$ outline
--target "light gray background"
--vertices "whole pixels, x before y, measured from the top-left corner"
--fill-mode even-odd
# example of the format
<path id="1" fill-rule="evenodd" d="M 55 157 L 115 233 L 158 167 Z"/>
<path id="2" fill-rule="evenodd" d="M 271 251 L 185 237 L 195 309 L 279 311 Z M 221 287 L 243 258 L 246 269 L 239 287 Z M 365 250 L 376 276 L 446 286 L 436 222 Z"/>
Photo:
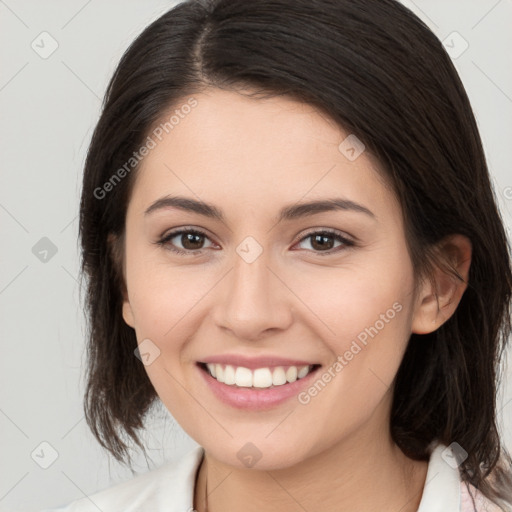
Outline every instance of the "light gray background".
<path id="1" fill-rule="evenodd" d="M 59 1 L 0 0 L 0 80 L 1 134 L 0 215 L 2 242 L 0 273 L 0 334 L 2 342 L 0 408 L 0 511 L 34 511 L 63 504 L 132 477 L 131 472 L 118 464 L 101 449 L 86 426 L 82 412 L 84 347 L 84 322 L 79 300 L 78 276 L 77 215 L 84 157 L 99 111 L 104 89 L 122 53 L 142 29 L 177 2 L 159 0 Z M 512 215 L 512 68 L 509 55 L 512 44 L 512 0 L 449 1 L 409 0 L 404 2 L 459 54 L 464 47 L 462 37 L 470 46 L 454 60 L 474 108 L 504 218 L 510 230 Z M 151 468 L 182 455 L 196 444 L 176 425 L 163 407 L 146 433 Z M 508 378 L 500 393 L 500 414 L 506 446 L 512 449 L 512 382 L 509 357 Z M 31 250 L 42 237 L 48 237 L 57 248 L 57 254 L 42 263 Z M 40 53 L 51 48 L 51 38 L 39 35 L 46 30 L 59 45 L 55 52 L 44 59 L 31 47 L 33 40 Z M 149 470 L 144 458 L 139 455 L 134 470 L 140 473 Z M 45 470 L 37 463 L 49 462 L 53 449 L 59 457 Z"/>

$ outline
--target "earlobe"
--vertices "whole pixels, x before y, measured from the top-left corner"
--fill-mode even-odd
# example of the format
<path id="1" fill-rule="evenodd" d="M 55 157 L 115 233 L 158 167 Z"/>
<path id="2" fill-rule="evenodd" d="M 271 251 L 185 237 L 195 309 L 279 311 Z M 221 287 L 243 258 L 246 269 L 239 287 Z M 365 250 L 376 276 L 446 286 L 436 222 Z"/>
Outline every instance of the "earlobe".
<path id="1" fill-rule="evenodd" d="M 131 306 L 128 297 L 123 269 L 123 251 L 124 235 L 118 236 L 113 233 L 109 233 L 107 237 L 108 250 L 115 273 L 117 282 L 121 289 L 121 293 L 123 297 L 122 314 L 124 321 L 133 328 L 135 323 Z"/>
<path id="2" fill-rule="evenodd" d="M 446 268 L 436 267 L 433 275 L 434 283 L 427 279 L 423 282 L 418 293 L 412 324 L 412 332 L 416 334 L 427 334 L 436 330 L 454 314 L 467 287 L 471 261 L 472 249 L 470 240 L 465 236 L 456 233 L 442 240 L 438 247 L 440 261 L 444 262 L 447 267 L 452 268 L 452 272 L 448 272 Z"/>
<path id="3" fill-rule="evenodd" d="M 130 327 L 135 328 L 133 314 L 131 306 L 127 298 L 123 301 L 122 312 L 123 318 L 124 320 Z"/>

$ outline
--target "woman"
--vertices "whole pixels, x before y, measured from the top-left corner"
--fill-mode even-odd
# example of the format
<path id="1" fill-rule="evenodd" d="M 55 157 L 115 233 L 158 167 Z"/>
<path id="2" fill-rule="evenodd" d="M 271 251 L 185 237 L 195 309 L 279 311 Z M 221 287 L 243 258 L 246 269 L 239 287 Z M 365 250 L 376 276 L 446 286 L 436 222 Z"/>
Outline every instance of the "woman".
<path id="1" fill-rule="evenodd" d="M 247 510 L 398 511 L 407 512 L 509 510 L 512 503 L 510 457 L 499 441 L 495 405 L 500 363 L 510 331 L 511 265 L 503 223 L 498 212 L 476 123 L 465 90 L 442 44 L 418 18 L 394 0 L 191 0 L 181 3 L 146 28 L 125 53 L 111 81 L 87 157 L 81 201 L 80 232 L 90 328 L 86 418 L 96 438 L 122 463 L 130 458 L 123 432 L 143 449 L 137 434 L 150 407 L 160 401 L 199 446 L 182 459 L 74 503 L 60 510 L 196 510 L 200 512 Z"/>

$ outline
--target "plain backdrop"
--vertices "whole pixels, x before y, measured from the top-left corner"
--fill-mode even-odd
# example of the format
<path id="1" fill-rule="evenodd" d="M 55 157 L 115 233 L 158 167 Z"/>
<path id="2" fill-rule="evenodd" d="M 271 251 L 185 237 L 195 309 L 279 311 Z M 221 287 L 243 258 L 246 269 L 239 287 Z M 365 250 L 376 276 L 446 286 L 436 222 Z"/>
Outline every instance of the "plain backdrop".
<path id="1" fill-rule="evenodd" d="M 78 274 L 77 216 L 84 159 L 106 86 L 121 56 L 133 39 L 152 21 L 177 3 L 161 0 L 46 0 L 0 0 L 0 155 L 0 219 L 2 243 L 0 266 L 0 338 L 2 344 L 0 402 L 0 511 L 35 511 L 69 502 L 132 477 L 132 472 L 116 463 L 95 441 L 83 417 L 84 319 L 79 297 Z M 512 68 L 509 50 L 512 46 L 512 0 L 409 0 L 405 2 L 447 45 L 474 107 L 503 217 L 509 229 L 512 223 Z M 150 423 L 145 438 L 152 468 L 178 457 L 196 445 L 172 419 L 163 407 Z M 512 449 L 512 381 L 509 363 L 505 384 L 500 391 L 500 416 L 505 444 Z M 139 455 L 133 470 L 139 473 L 149 470 L 145 459 Z"/>

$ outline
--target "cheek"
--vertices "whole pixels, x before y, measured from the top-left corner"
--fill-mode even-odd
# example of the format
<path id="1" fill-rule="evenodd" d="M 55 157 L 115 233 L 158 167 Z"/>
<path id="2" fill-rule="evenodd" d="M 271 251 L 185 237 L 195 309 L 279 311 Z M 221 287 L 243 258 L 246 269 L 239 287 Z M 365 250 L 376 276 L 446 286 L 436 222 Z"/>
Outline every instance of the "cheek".
<path id="1" fill-rule="evenodd" d="M 314 273 L 297 273 L 293 280 L 295 293 L 301 298 L 306 305 L 316 318 L 315 322 L 323 339 L 330 340 L 329 345 L 339 354 L 349 349 L 352 340 L 359 339 L 363 344 L 366 338 L 386 333 L 404 331 L 404 324 L 408 323 L 407 312 L 410 306 L 410 289 L 412 285 L 411 276 L 405 265 L 402 271 L 383 265 L 372 266 L 368 264 L 356 267 L 352 266 L 336 269 L 323 269 Z"/>
<path id="2" fill-rule="evenodd" d="M 207 294 L 214 284 L 213 276 L 204 271 L 200 272 L 192 267 L 178 266 L 165 260 L 165 253 L 162 257 L 163 249 L 157 247 L 149 251 L 143 247 L 134 246 L 129 250 L 126 265 L 128 289 L 131 307 L 134 314 L 137 333 L 141 336 L 158 339 L 173 337 L 175 329 L 180 326 L 179 322 L 189 316 L 193 309 Z"/>
<path id="3" fill-rule="evenodd" d="M 375 408 L 389 388 L 401 363 L 411 330 L 413 271 L 409 261 L 402 252 L 390 251 L 384 256 L 368 258 L 363 262 L 334 269 L 321 269 L 324 273 L 317 271 L 315 280 L 304 273 L 298 274 L 295 280 L 297 294 L 302 297 L 318 319 L 313 320 L 318 327 L 317 333 L 323 343 L 329 350 L 333 362 L 325 371 L 329 390 L 321 396 L 333 401 L 341 400 L 354 411 L 360 411 L 352 418 L 356 421 Z M 315 406 L 321 409 L 323 399 L 319 399 Z"/>
<path id="4" fill-rule="evenodd" d="M 410 275 L 402 272 L 399 280 L 397 272 L 389 271 L 379 276 L 370 271 L 358 273 L 354 269 L 340 274 L 336 285 L 326 279 L 319 288 L 309 288 L 308 304 L 321 318 L 322 341 L 331 353 L 332 363 L 326 367 L 318 377 L 326 385 L 316 382 L 300 397 L 301 404 L 305 404 L 303 422 L 312 424 L 307 428 L 315 429 L 315 423 L 325 418 L 325 439 L 332 439 L 359 429 L 369 420 L 378 408 L 383 415 L 384 408 L 380 407 L 384 399 L 389 400 L 389 393 L 409 339 L 411 322 Z"/>

